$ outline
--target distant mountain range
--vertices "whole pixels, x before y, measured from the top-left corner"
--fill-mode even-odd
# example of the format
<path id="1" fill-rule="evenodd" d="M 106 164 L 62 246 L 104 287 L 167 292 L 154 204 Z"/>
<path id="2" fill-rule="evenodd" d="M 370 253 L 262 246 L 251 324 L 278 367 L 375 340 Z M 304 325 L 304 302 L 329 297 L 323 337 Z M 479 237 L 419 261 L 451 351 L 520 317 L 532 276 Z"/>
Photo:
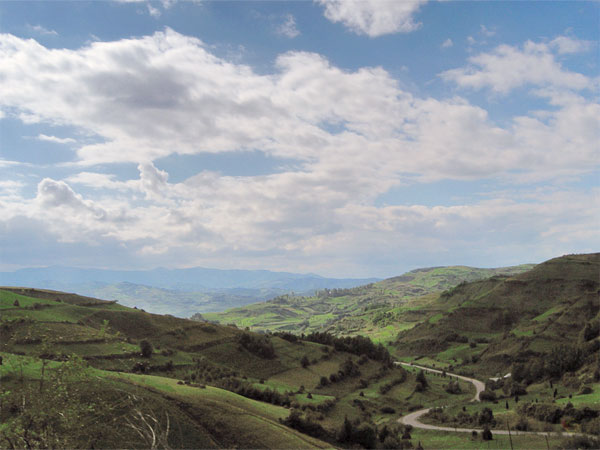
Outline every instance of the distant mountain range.
<path id="1" fill-rule="evenodd" d="M 314 274 L 302 274 L 261 270 L 225 270 L 205 268 L 171 269 L 160 268 L 148 270 L 124 271 L 53 266 L 42 268 L 26 268 L 11 272 L 0 272 L 0 286 L 22 286 L 69 291 L 104 299 L 116 300 L 127 306 L 135 306 L 157 313 L 186 317 L 198 312 L 221 311 L 230 308 L 269 299 L 282 294 L 294 292 L 298 294 L 307 295 L 324 288 L 349 288 L 379 281 L 375 278 L 359 279 L 345 279 L 327 278 Z"/>

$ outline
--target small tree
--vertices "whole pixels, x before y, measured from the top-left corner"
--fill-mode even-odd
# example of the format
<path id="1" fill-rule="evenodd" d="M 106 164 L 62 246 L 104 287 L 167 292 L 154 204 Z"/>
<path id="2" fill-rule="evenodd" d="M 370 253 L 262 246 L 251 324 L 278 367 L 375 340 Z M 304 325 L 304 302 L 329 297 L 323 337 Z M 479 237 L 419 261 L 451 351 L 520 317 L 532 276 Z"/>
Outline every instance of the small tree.
<path id="1" fill-rule="evenodd" d="M 493 439 L 493 436 L 491 431 L 489 427 L 486 425 L 483 430 L 482 433 L 482 439 L 485 441 L 489 441 Z"/>
<path id="2" fill-rule="evenodd" d="M 429 386 L 427 381 L 423 370 L 420 370 L 416 377 L 416 381 L 420 383 L 425 387 Z"/>
<path id="3" fill-rule="evenodd" d="M 304 355 L 301 360 L 301 364 L 303 368 L 307 368 L 310 364 L 310 362 L 307 356 L 305 355 Z"/>
<path id="4" fill-rule="evenodd" d="M 140 350 L 143 357 L 148 358 L 152 356 L 153 350 L 152 344 L 147 340 L 143 339 L 140 343 Z"/>
<path id="5" fill-rule="evenodd" d="M 20 304 L 18 300 L 19 299 L 15 299 L 14 304 L 13 302 L 13 306 L 18 307 L 20 307 Z"/>

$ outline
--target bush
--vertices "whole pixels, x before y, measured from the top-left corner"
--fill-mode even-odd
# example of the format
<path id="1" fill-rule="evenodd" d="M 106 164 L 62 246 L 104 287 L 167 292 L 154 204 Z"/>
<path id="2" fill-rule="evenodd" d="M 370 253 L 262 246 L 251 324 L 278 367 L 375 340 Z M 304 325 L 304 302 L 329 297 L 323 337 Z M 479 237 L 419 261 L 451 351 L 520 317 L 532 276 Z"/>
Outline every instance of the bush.
<path id="1" fill-rule="evenodd" d="M 401 368 L 402 372 L 401 376 L 396 378 L 385 384 L 381 386 L 380 386 L 379 390 L 380 394 L 384 395 L 388 393 L 393 387 L 404 382 L 406 379 L 406 373 L 407 372 L 402 369 Z"/>
<path id="2" fill-rule="evenodd" d="M 560 447 L 562 449 L 596 449 L 600 448 L 600 439 L 592 437 L 586 436 L 574 436 L 569 438 L 562 441 Z"/>
<path id="3" fill-rule="evenodd" d="M 490 390 L 485 390 L 481 392 L 479 397 L 481 401 L 495 401 L 496 399 L 496 393 Z"/>
<path id="4" fill-rule="evenodd" d="M 144 339 L 140 343 L 140 347 L 141 355 L 146 358 L 147 358 L 151 357 L 153 352 L 153 348 L 150 342 L 149 341 Z"/>
<path id="5" fill-rule="evenodd" d="M 521 416 L 518 421 L 515 427 L 518 431 L 528 431 L 530 428 L 529 423 L 526 418 L 525 418 Z"/>
<path id="6" fill-rule="evenodd" d="M 485 426 L 481 434 L 483 440 L 485 441 L 489 441 L 493 439 L 493 436 L 491 431 L 488 426 Z"/>
<path id="7" fill-rule="evenodd" d="M 238 343 L 244 348 L 250 352 L 262 358 L 267 359 L 273 359 L 275 356 L 275 352 L 272 344 L 268 337 L 264 336 L 255 335 L 248 333 L 242 333 L 238 338 Z"/>
<path id="8" fill-rule="evenodd" d="M 462 393 L 459 382 L 457 381 L 450 381 L 445 387 L 446 392 L 447 392 L 451 394 L 458 394 Z"/>
<path id="9" fill-rule="evenodd" d="M 479 414 L 478 421 L 480 425 L 486 425 L 495 423 L 492 410 L 490 408 L 486 407 L 481 410 Z"/>
<path id="10" fill-rule="evenodd" d="M 428 383 L 424 374 L 423 370 L 419 370 L 421 371 L 417 374 L 416 379 L 417 382 L 415 387 L 415 391 L 418 392 L 422 392 L 426 390 L 428 386 Z"/>
<path id="11" fill-rule="evenodd" d="M 385 406 L 381 408 L 380 411 L 385 414 L 395 414 L 396 410 L 394 408 L 387 406 Z"/>

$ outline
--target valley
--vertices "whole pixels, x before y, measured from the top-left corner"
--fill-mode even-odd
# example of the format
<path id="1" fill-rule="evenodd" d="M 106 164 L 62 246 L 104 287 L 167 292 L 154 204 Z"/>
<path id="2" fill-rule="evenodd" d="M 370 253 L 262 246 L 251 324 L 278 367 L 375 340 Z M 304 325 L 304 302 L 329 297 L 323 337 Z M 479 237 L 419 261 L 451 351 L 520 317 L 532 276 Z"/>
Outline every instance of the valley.
<path id="1" fill-rule="evenodd" d="M 562 256 L 538 265 L 499 269 L 443 268 L 425 269 L 361 287 L 321 291 L 314 297 L 288 296 L 226 312 L 218 321 L 207 313 L 193 320 L 151 313 L 114 302 L 42 288 L 0 287 L 0 447 L 118 448 L 473 448 L 593 448 L 598 444 L 600 377 L 598 366 L 600 319 L 598 305 L 600 254 Z M 303 320 L 286 322 L 280 318 L 293 313 Z"/>

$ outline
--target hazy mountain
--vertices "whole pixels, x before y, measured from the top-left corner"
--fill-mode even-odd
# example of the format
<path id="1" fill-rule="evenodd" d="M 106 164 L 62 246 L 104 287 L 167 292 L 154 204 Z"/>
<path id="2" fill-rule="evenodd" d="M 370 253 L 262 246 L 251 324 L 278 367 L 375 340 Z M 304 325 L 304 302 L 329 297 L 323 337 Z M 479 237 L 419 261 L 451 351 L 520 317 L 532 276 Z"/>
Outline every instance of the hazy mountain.
<path id="1" fill-rule="evenodd" d="M 0 272 L 0 285 L 9 286 L 25 286 L 75 292 L 100 298 L 115 300 L 129 306 L 137 306 L 156 313 L 171 314 L 183 317 L 199 312 L 219 311 L 234 307 L 265 300 L 286 293 L 310 294 L 319 289 L 330 288 L 349 288 L 378 281 L 374 278 L 364 279 L 341 279 L 327 278 L 312 274 L 301 274 L 263 270 L 223 270 L 206 268 L 172 269 L 159 268 L 151 270 L 124 271 L 53 266 L 44 268 L 26 268 L 11 272 Z"/>

